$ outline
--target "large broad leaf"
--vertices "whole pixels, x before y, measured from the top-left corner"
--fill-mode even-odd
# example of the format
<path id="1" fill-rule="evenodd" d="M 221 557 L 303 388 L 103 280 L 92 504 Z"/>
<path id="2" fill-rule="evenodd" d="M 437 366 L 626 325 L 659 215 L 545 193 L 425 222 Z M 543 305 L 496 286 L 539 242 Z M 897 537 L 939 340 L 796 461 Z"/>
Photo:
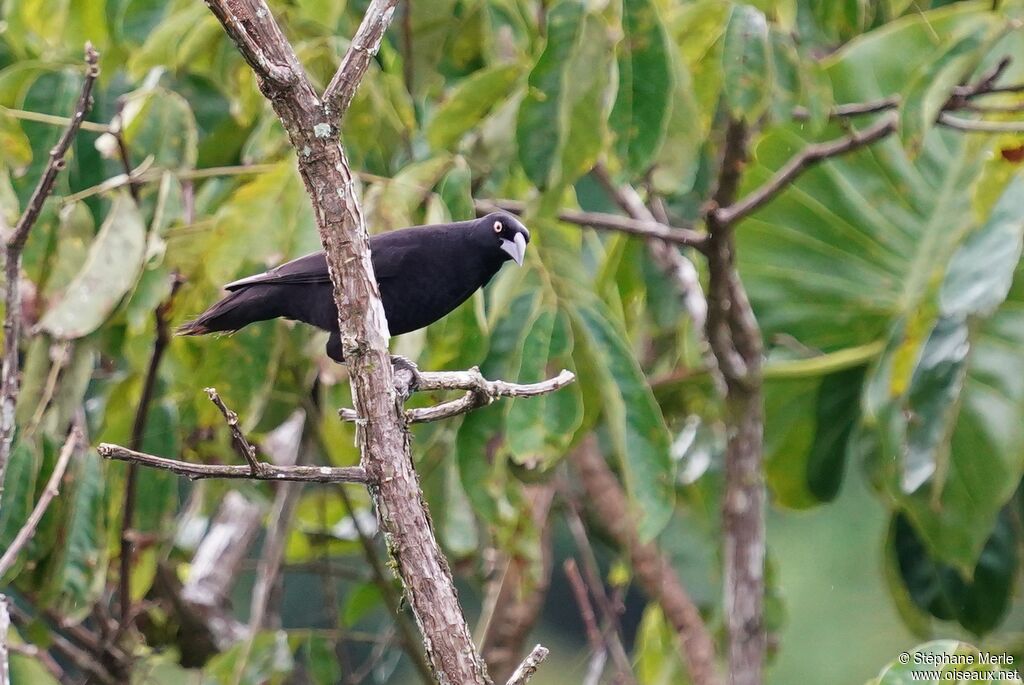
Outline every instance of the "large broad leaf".
<path id="1" fill-rule="evenodd" d="M 484 116 L 501 102 L 511 91 L 521 76 L 522 70 L 518 64 L 506 64 L 484 69 L 461 81 L 448 98 L 437 110 L 426 131 L 428 141 L 436 148 L 449 148 L 465 133 L 477 125 Z"/>
<path id="2" fill-rule="evenodd" d="M 767 109 L 772 95 L 770 38 L 767 20 L 761 11 L 749 5 L 737 5 L 733 9 L 728 21 L 723 50 L 724 93 L 726 102 L 733 117 L 749 121 L 756 121 Z"/>
<path id="3" fill-rule="evenodd" d="M 642 539 L 652 539 L 666 524 L 671 517 L 674 504 L 673 464 L 669 455 L 671 438 L 659 407 L 625 337 L 610 320 L 603 307 L 594 303 L 580 305 L 573 311 L 574 327 L 588 361 L 589 373 L 581 374 L 581 382 L 596 386 L 603 403 L 601 409 L 613 450 L 618 457 L 626 490 L 638 513 L 638 531 Z M 594 378 L 582 378 L 593 374 Z"/>
<path id="4" fill-rule="evenodd" d="M 554 6 L 548 14 L 548 31 L 546 47 L 530 74 L 527 93 L 520 106 L 517 124 L 519 160 L 532 183 L 541 189 L 570 184 L 592 167 L 601 150 L 607 126 L 609 77 L 612 57 L 610 29 L 604 16 L 586 10 L 584 5 L 570 0 L 564 0 Z"/>
<path id="5" fill-rule="evenodd" d="M 137 280 L 144 256 L 145 238 L 145 227 L 136 205 L 125 190 L 117 194 L 105 220 L 90 249 L 87 261 L 57 301 L 50 306 L 38 326 L 56 337 L 67 339 L 79 338 L 96 330 L 106 319 Z"/>
<path id="6" fill-rule="evenodd" d="M 968 576 L 956 569 L 933 559 L 905 516 L 898 514 L 894 520 L 888 542 L 902 581 L 910 598 L 918 608 L 941 620 L 956 621 L 976 635 L 981 635 L 995 628 L 1007 612 L 1018 567 L 1018 539 L 1011 516 L 1004 512 L 986 543 L 976 566 Z"/>
<path id="7" fill-rule="evenodd" d="M 935 128 L 926 134 L 919 154 L 912 160 L 894 138 L 807 171 L 792 187 L 745 222 L 740 230 L 740 265 L 768 341 L 791 336 L 805 346 L 835 353 L 885 344 L 880 360 L 868 370 L 862 426 L 852 433 L 858 454 L 869 457 L 878 479 L 905 508 L 935 557 L 964 569 L 972 568 L 999 511 L 1020 478 L 1024 451 L 1020 430 L 1024 393 L 1016 387 L 1018 362 L 999 350 L 1021 342 L 1016 304 L 1007 304 L 985 325 L 977 320 L 998 306 L 1009 285 L 1019 253 L 1024 205 L 1019 185 L 1011 185 L 990 217 L 978 214 L 974 191 L 989 141 Z M 861 101 L 897 92 L 931 57 L 935 32 L 952 40 L 991 23 L 978 5 L 945 9 L 868 34 L 834 57 L 828 67 L 839 101 Z M 810 137 L 806 132 L 781 127 L 760 140 L 747 184 L 761 183 Z M 792 444 L 778 439 L 780 410 L 793 413 L 795 406 L 769 405 L 766 444 L 807 455 L 813 444 L 828 447 L 815 458 L 820 466 L 839 465 L 848 439 Z M 804 412 L 819 411 L 824 397 L 804 403 Z M 906 59 L 895 61 L 887 57 L 898 43 Z M 810 463 L 788 453 L 790 464 Z M 791 415 L 789 425 L 812 420 Z M 985 271 L 982 284 L 967 283 Z M 1002 363 L 1000 376 L 987 372 Z"/>
<path id="8" fill-rule="evenodd" d="M 674 90 L 672 55 L 665 29 L 660 20 L 655 4 L 649 0 L 624 0 L 622 21 L 624 36 L 618 47 L 618 66 L 619 80 L 618 93 L 610 117 L 610 126 L 616 137 L 615 149 L 621 161 L 633 175 L 643 172 L 657 152 L 664 136 Z"/>
<path id="9" fill-rule="evenodd" d="M 60 535 L 47 589 L 61 614 L 85 618 L 104 588 L 108 550 L 106 537 L 104 461 L 95 452 L 89 451 L 82 455 L 75 467 L 73 485 L 65 480 L 65 487 L 72 492 L 62 492 L 62 496 L 69 498 L 69 506 L 59 531 Z"/>

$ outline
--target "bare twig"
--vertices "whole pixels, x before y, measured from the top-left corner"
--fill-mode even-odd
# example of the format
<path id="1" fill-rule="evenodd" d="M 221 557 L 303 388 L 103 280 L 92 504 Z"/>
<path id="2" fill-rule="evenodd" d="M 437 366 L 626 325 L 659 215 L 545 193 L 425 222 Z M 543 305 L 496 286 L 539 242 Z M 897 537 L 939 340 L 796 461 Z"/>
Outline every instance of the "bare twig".
<path id="1" fill-rule="evenodd" d="M 265 467 L 269 465 L 260 461 L 257 457 L 256 449 L 248 440 L 240 428 L 238 415 L 227 407 L 214 387 L 208 387 L 203 390 L 212 402 L 216 405 L 224 417 L 231 431 L 233 443 L 239 455 L 243 457 L 248 464 L 251 472 L 254 477 L 258 478 L 265 473 Z"/>
<path id="2" fill-rule="evenodd" d="M 728 206 L 720 206 L 712 212 L 719 224 L 730 225 L 748 215 L 770 201 L 790 185 L 799 175 L 818 162 L 838 156 L 873 143 L 895 132 L 898 121 L 896 115 L 883 117 L 861 132 L 853 131 L 849 135 L 829 141 L 809 145 L 791 158 L 766 182 L 742 199 Z"/>
<path id="3" fill-rule="evenodd" d="M 387 28 L 391 22 L 398 0 L 372 0 L 356 33 L 337 71 L 325 90 L 322 98 L 326 111 L 335 117 L 336 126 L 350 105 L 358 86 L 380 46 Z"/>
<path id="4" fill-rule="evenodd" d="M 21 274 L 21 255 L 29 234 L 41 212 L 45 201 L 52 191 L 57 175 L 65 166 L 65 156 L 92 104 L 92 90 L 99 73 L 98 63 L 99 55 L 88 42 L 85 47 L 86 71 L 80 95 L 68 127 L 50 153 L 47 165 L 12 233 L 5 240 L 5 277 L 6 281 L 3 358 L 0 374 L 0 496 L 2 496 L 3 482 L 15 430 L 15 412 L 19 388 L 19 340 L 22 311 L 19 285 Z"/>
<path id="5" fill-rule="evenodd" d="M 649 215 L 642 217 L 625 217 L 609 213 L 561 210 L 557 216 L 561 221 L 594 229 L 616 231 L 650 239 L 655 239 L 678 245 L 700 249 L 704 242 L 706 235 L 691 228 L 676 227 L 659 222 Z M 498 209 L 521 215 L 527 208 L 526 203 L 513 200 L 500 199 L 498 200 L 479 200 L 475 202 L 477 214 L 483 215 Z"/>
<path id="6" fill-rule="evenodd" d="M 51 502 L 59 493 L 59 487 L 72 456 L 82 440 L 82 433 L 77 425 L 73 425 L 51 473 L 50 477 L 33 510 L 26 521 L 0 559 L 0 577 L 4 576 L 13 565 L 17 557 L 25 546 L 35 533 L 38 526 Z"/>
<path id="7" fill-rule="evenodd" d="M 549 650 L 538 643 L 525 660 L 520 665 L 508 680 L 506 685 L 526 685 L 532 678 L 541 664 L 549 654 Z"/>
<path id="8" fill-rule="evenodd" d="M 101 443 L 97 448 L 100 455 L 108 459 L 133 462 L 149 467 L 170 471 L 193 480 L 213 478 L 330 483 L 368 483 L 366 471 L 361 467 L 297 466 L 283 467 L 264 463 L 260 474 L 254 475 L 249 465 L 222 465 L 196 464 L 157 456 L 135 451 L 116 445 Z"/>
<path id="9" fill-rule="evenodd" d="M 635 683 L 631 664 L 622 640 L 620 616 L 622 609 L 621 603 L 605 591 L 599 566 L 585 526 L 580 515 L 578 503 L 562 489 L 568 503 L 565 513 L 567 525 L 583 561 L 583 578 L 596 601 L 597 607 L 602 616 L 602 632 L 603 640 L 616 667 L 618 682 Z M 591 435 L 586 440 L 595 439 Z"/>
<path id="10" fill-rule="evenodd" d="M 585 583 L 574 559 L 570 558 L 563 563 L 563 568 L 577 603 L 591 650 L 591 659 L 583 685 L 596 685 L 600 680 L 607 658 L 608 651 L 601 631 L 598 625 Z"/>

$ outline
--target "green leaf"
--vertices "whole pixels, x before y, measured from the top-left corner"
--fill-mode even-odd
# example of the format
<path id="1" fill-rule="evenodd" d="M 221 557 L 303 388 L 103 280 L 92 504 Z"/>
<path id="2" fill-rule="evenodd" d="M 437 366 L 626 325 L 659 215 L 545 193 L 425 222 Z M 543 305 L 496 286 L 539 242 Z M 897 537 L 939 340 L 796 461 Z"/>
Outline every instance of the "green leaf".
<path id="1" fill-rule="evenodd" d="M 1024 203 L 1024 174 L 1018 174 L 1008 185 L 983 226 L 969 236 L 950 261 L 940 292 L 940 309 L 946 317 L 961 317 L 973 315 L 989 316 L 1007 297 L 1024 245 L 1024 212 L 1020 211 Z"/>
<path id="2" fill-rule="evenodd" d="M 59 338 L 72 339 L 87 335 L 101 326 L 123 297 L 134 285 L 138 277 L 144 256 L 145 228 L 136 206 L 125 190 L 117 194 L 105 220 L 90 249 L 88 260 L 69 285 L 61 298 L 51 304 L 39 323 L 40 328 Z"/>
<path id="3" fill-rule="evenodd" d="M 658 152 L 664 137 L 675 88 L 673 68 L 667 34 L 652 0 L 624 0 L 622 23 L 624 35 L 618 46 L 617 55 L 619 78 L 618 91 L 608 124 L 616 136 L 615 151 L 630 174 L 638 174 L 644 171 Z"/>
<path id="4" fill-rule="evenodd" d="M 460 156 L 455 158 L 453 166 L 441 181 L 438 187 L 438 191 L 453 221 L 462 221 L 474 219 L 476 215 L 472 194 L 472 173 L 465 159 Z"/>
<path id="5" fill-rule="evenodd" d="M 105 471 L 102 458 L 90 449 L 78 459 L 73 476 L 73 492 L 62 492 L 62 497 L 70 497 L 70 505 L 60 531 L 61 539 L 56 549 L 57 559 L 51 578 L 49 591 L 55 594 L 58 610 L 64 615 L 86 617 L 105 587 L 107 561 L 106 532 Z"/>
<path id="6" fill-rule="evenodd" d="M 768 24 L 763 12 L 749 5 L 735 5 L 730 15 L 725 33 L 723 50 L 724 98 L 733 118 L 754 122 L 766 111 L 771 100 L 772 82 L 770 67 L 770 49 Z"/>
<path id="7" fill-rule="evenodd" d="M 649 603 L 644 610 L 634 645 L 634 656 L 637 680 L 640 685 L 674 685 L 688 681 L 685 669 L 680 661 L 677 633 L 668 623 L 660 606 L 656 603 Z"/>
<path id="8" fill-rule="evenodd" d="M 575 326 L 579 331 L 577 337 L 585 342 L 586 354 L 592 358 L 591 368 L 598 376 L 588 381 L 598 385 L 604 420 L 622 471 L 626 491 L 638 513 L 638 531 L 641 539 L 650 540 L 661 530 L 671 517 L 674 504 L 673 469 L 669 453 L 671 438 L 658 405 L 624 335 L 612 324 L 607 315 L 597 303 L 578 305 L 572 312 Z"/>
<path id="9" fill-rule="evenodd" d="M 579 32 L 583 16 L 583 4 L 569 0 L 563 0 L 553 6 L 547 14 L 547 38 L 544 50 L 529 75 L 527 92 L 520 105 L 516 124 L 519 160 L 527 176 L 535 186 L 546 189 L 555 166 L 560 137 L 560 96 L 565 76 L 564 65 L 568 60 Z"/>
<path id="10" fill-rule="evenodd" d="M 426 130 L 426 138 L 435 149 L 448 149 L 466 133 L 478 125 L 483 118 L 514 89 L 522 74 L 522 67 L 517 64 L 505 64 L 483 69 L 458 82 L 457 86 L 434 114 Z"/>
<path id="11" fill-rule="evenodd" d="M 529 468 L 544 471 L 563 456 L 583 418 L 582 401 L 577 384 L 573 384 L 556 392 L 537 397 L 516 399 L 511 402 L 506 419 L 507 443 L 514 461 Z M 522 361 L 516 383 L 532 383 L 541 381 L 560 370 L 559 366 L 568 360 L 567 352 L 571 350 L 571 331 L 566 317 L 559 312 L 548 310 L 542 312 L 533 323 L 523 343 Z"/>
<path id="12" fill-rule="evenodd" d="M 905 146 L 912 152 L 918 149 L 947 101 L 952 88 L 961 82 L 970 65 L 977 62 L 979 49 L 986 43 L 987 34 L 991 32 L 991 26 L 978 25 L 967 36 L 957 41 L 915 73 L 909 85 L 902 94 L 899 134 Z"/>
<path id="13" fill-rule="evenodd" d="M 838 494 L 845 470 L 848 439 L 860 419 L 860 397 L 866 368 L 861 366 L 827 376 L 822 381 L 817 393 L 816 426 L 814 437 L 807 459 L 807 478 L 809 491 L 821 502 L 832 501 Z"/>
<path id="14" fill-rule="evenodd" d="M 42 451 L 36 441 L 19 441 L 14 444 L 10 454 L 3 483 L 3 505 L 0 509 L 0 548 L 7 549 L 29 516 L 35 503 L 35 488 L 39 470 L 42 464 Z M 18 563 L 12 569 L 18 570 Z"/>
<path id="15" fill-rule="evenodd" d="M 901 578 L 913 602 L 922 610 L 941 620 L 956 621 L 976 635 L 981 635 L 994 629 L 1008 612 L 1018 565 L 1017 538 L 1012 520 L 1006 513 L 999 518 L 970 576 L 966 577 L 953 567 L 933 559 L 907 518 L 899 513 L 893 521 L 893 533 L 890 537 Z"/>
<path id="16" fill-rule="evenodd" d="M 342 614 L 341 619 L 346 626 L 353 627 L 370 612 L 383 605 L 383 599 L 379 586 L 373 581 L 368 581 L 358 585 L 352 590 L 348 592 Z"/>

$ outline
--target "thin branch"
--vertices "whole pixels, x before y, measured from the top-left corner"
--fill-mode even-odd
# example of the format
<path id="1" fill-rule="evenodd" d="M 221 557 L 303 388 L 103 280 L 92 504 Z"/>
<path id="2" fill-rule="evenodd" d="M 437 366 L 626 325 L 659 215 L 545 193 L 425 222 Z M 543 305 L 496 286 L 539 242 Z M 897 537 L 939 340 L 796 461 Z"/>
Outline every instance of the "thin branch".
<path id="1" fill-rule="evenodd" d="M 214 387 L 208 387 L 203 390 L 214 405 L 215 404 L 222 414 L 231 431 L 233 443 L 239 455 L 243 457 L 248 464 L 253 477 L 258 479 L 266 473 L 265 468 L 271 465 L 258 460 L 256 449 L 248 440 L 240 428 L 238 415 L 227 407 Z"/>
<path id="2" fill-rule="evenodd" d="M 537 671 L 540 665 L 548 656 L 549 650 L 538 643 L 525 660 L 520 665 L 508 680 L 506 685 L 526 685 Z"/>
<path id="3" fill-rule="evenodd" d="M 322 100 L 328 113 L 335 118 L 336 125 L 345 115 L 357 88 L 379 48 L 399 0 L 372 0 L 354 37 L 337 71 L 325 90 Z"/>
<path id="4" fill-rule="evenodd" d="M 155 337 L 139 401 L 137 405 L 130 436 L 129 447 L 134 450 L 142 450 L 150 407 L 154 397 L 159 368 L 170 338 L 168 315 L 170 307 L 182 282 L 175 274 L 168 298 L 154 309 Z M 129 463 L 126 471 L 121 526 L 119 558 L 119 580 L 120 619 L 113 641 L 117 641 L 131 623 L 131 563 L 133 555 L 132 531 L 137 491 L 136 463 Z M 127 168 L 131 166 L 126 148 L 122 148 L 122 159 Z M 138 190 L 133 184 L 132 189 L 133 197 L 138 201 Z M 123 144 L 123 138 L 118 130 L 117 137 L 119 144 Z"/>
<path id="5" fill-rule="evenodd" d="M 196 464 L 157 456 L 131 450 L 121 446 L 101 442 L 97 449 L 100 455 L 108 459 L 138 463 L 144 466 L 170 471 L 193 480 L 212 478 L 331 483 L 369 483 L 365 469 L 359 467 L 295 466 L 285 467 L 262 463 L 261 473 L 254 475 L 249 465 L 222 465 Z"/>
<path id="6" fill-rule="evenodd" d="M 65 166 L 65 156 L 92 104 L 92 90 L 99 73 L 98 62 L 99 56 L 90 43 L 86 43 L 85 50 L 86 71 L 80 95 L 67 128 L 51 152 L 45 169 L 12 233 L 5 239 L 5 273 L 6 283 L 3 355 L 2 368 L 0 372 L 0 496 L 2 496 L 3 482 L 15 431 L 15 412 L 19 390 L 19 341 L 22 311 L 19 284 L 21 276 L 21 255 L 29 233 L 40 215 L 46 198 L 51 194 L 57 175 Z"/>
<path id="7" fill-rule="evenodd" d="M 835 106 L 829 110 L 828 115 L 830 119 L 839 119 L 878 113 L 900 107 L 901 98 L 897 94 L 882 99 L 873 101 L 841 104 Z M 810 118 L 810 112 L 806 107 L 798 106 L 793 109 L 792 116 L 795 120 L 802 121 Z"/>
<path id="8" fill-rule="evenodd" d="M 578 474 L 589 508 L 619 547 L 629 554 L 636 579 L 646 595 L 661 606 L 666 618 L 675 629 L 680 639 L 680 645 L 694 685 L 716 685 L 721 682 L 716 669 L 715 644 L 697 606 L 689 595 L 671 565 L 654 543 L 642 543 L 639 538 L 624 491 L 600 453 L 595 438 L 589 437 L 572 453 L 571 460 Z"/>
<path id="9" fill-rule="evenodd" d="M 1024 122 L 1014 121 L 973 120 L 954 116 L 944 112 L 938 116 L 938 123 L 948 127 L 967 132 L 992 133 L 1024 133 Z"/>
<path id="10" fill-rule="evenodd" d="M 571 496 L 565 496 L 568 503 L 565 514 L 569 530 L 581 555 L 583 563 L 583 576 L 602 616 L 602 633 L 604 641 L 617 670 L 617 682 L 636 683 L 632 667 L 621 636 L 622 628 L 619 618 L 623 608 L 620 601 L 614 597 L 610 597 L 605 590 L 599 566 L 585 526 L 580 515 L 578 502 Z M 595 440 L 591 435 L 584 440 Z M 567 494 L 563 488 L 563 495 Z"/>
<path id="11" fill-rule="evenodd" d="M 12 108 L 0 105 L 0 115 L 5 115 L 15 119 L 45 124 L 53 126 L 66 127 L 73 123 L 73 118 L 26 110 Z M 79 123 L 80 130 L 103 134 L 110 132 L 107 124 L 85 121 Z"/>
<path id="12" fill-rule="evenodd" d="M 788 187 L 799 175 L 818 162 L 835 157 L 871 144 L 895 132 L 898 122 L 897 116 L 885 116 L 862 131 L 853 131 L 849 135 L 829 141 L 809 145 L 791 158 L 766 182 L 742 199 L 728 206 L 719 207 L 712 212 L 717 222 L 728 227 L 753 212 L 770 201 Z"/>
<path id="13" fill-rule="evenodd" d="M 585 583 L 573 558 L 567 558 L 563 564 L 563 569 L 572 589 L 585 629 L 586 634 L 591 650 L 591 658 L 584 681 L 584 685 L 595 685 L 599 682 L 607 660 L 608 652 L 603 635 L 598 625 Z"/>
<path id="14" fill-rule="evenodd" d="M 10 569 L 24 547 L 34 535 L 38 526 L 51 502 L 59 493 L 59 487 L 73 454 L 80 444 L 82 439 L 82 433 L 77 425 L 73 425 L 69 434 L 61 450 L 47 483 L 30 515 L 0 559 L 0 577 L 4 576 Z"/>
<path id="15" fill-rule="evenodd" d="M 607 230 L 630 234 L 650 239 L 656 239 L 677 245 L 701 249 L 705 241 L 706 235 L 691 228 L 675 227 L 658 222 L 649 216 L 643 219 L 598 212 L 561 210 L 558 214 L 560 221 L 601 230 Z M 504 199 L 498 200 L 479 200 L 475 202 L 476 210 L 480 215 L 499 209 L 521 215 L 527 208 L 526 203 Z"/>
<path id="16" fill-rule="evenodd" d="M 487 405 L 502 397 L 524 398 L 544 395 L 558 390 L 574 382 L 576 375 L 567 370 L 561 371 L 559 375 L 547 380 L 530 384 L 520 384 L 499 380 L 491 381 L 484 378 L 476 366 L 467 371 L 418 372 L 418 391 L 449 390 L 469 390 L 463 397 L 434 406 L 407 410 L 406 415 L 408 423 L 431 422 L 462 414 Z M 343 420 L 357 422 L 359 418 L 353 409 L 344 408 L 338 411 Z"/>

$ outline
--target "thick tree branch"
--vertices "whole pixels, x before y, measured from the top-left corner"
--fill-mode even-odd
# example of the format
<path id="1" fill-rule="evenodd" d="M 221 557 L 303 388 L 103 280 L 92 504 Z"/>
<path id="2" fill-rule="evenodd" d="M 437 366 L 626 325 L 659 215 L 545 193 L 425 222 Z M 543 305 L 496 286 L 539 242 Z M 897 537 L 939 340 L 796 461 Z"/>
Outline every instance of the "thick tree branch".
<path id="1" fill-rule="evenodd" d="M 597 229 L 614 231 L 683 246 L 701 249 L 706 238 L 704 234 L 691 228 L 674 227 L 657 221 L 647 213 L 640 217 L 634 216 L 628 217 L 598 212 L 562 210 L 558 214 L 558 218 L 564 222 Z M 475 201 L 476 211 L 481 216 L 498 209 L 521 215 L 526 209 L 526 203 L 513 200 L 500 199 Z"/>
<path id="2" fill-rule="evenodd" d="M 740 200 L 728 206 L 721 206 L 711 212 L 717 222 L 723 225 L 731 225 L 760 208 L 786 189 L 799 175 L 817 163 L 827 159 L 845 154 L 878 141 L 896 131 L 898 120 L 894 114 L 882 118 L 862 131 L 853 131 L 849 135 L 829 141 L 809 145 L 791 158 L 765 183 Z"/>
<path id="3" fill-rule="evenodd" d="M 97 448 L 100 455 L 108 459 L 138 463 L 145 466 L 169 471 L 193 480 L 212 478 L 329 483 L 369 483 L 367 473 L 362 467 L 292 466 L 285 467 L 263 463 L 259 474 L 253 474 L 250 466 L 197 464 L 157 456 L 135 451 L 116 445 L 101 443 Z"/>
<path id="4" fill-rule="evenodd" d="M 19 284 L 21 276 L 21 255 L 29 234 L 41 212 L 45 201 L 52 191 L 57 175 L 65 166 L 65 156 L 92 104 L 92 90 L 99 73 L 98 61 L 99 55 L 88 42 L 85 47 L 86 71 L 81 92 L 69 124 L 50 154 L 46 167 L 12 233 L 5 237 L 5 277 L 6 281 L 3 356 L 0 372 L 0 498 L 3 491 L 3 483 L 15 431 L 15 412 L 19 388 L 19 340 L 22 312 Z"/>
<path id="5" fill-rule="evenodd" d="M 731 120 L 727 127 L 718 184 L 706 219 L 709 235 L 709 299 L 708 336 L 726 381 L 725 420 L 727 433 L 725 490 L 722 503 L 725 568 L 724 608 L 729 640 L 728 662 L 730 683 L 734 685 L 761 685 L 766 645 L 763 613 L 765 534 L 765 491 L 762 465 L 763 443 L 763 398 L 761 388 L 762 341 L 761 335 L 736 268 L 734 224 L 722 220 L 715 208 L 729 206 L 734 202 L 746 160 L 748 131 L 743 121 Z"/>
<path id="6" fill-rule="evenodd" d="M 604 460 L 593 437 L 588 437 L 570 457 L 585 493 L 588 507 L 619 546 L 629 554 L 637 581 L 650 599 L 659 603 L 667 619 L 679 634 L 681 648 L 694 685 L 716 685 L 721 682 L 716 667 L 714 641 L 697 607 L 679 580 L 675 572 L 654 543 L 641 543 L 629 511 L 629 507 L 625 493 Z"/>
<path id="7" fill-rule="evenodd" d="M 207 0 L 257 75 L 261 91 L 274 108 L 297 154 L 298 168 L 313 206 L 321 241 L 326 252 L 339 318 L 341 346 L 350 371 L 354 410 L 360 419 L 357 435 L 365 478 L 371 482 L 370 490 L 411 605 L 424 637 L 424 644 L 436 677 L 444 683 L 489 683 L 484 664 L 477 654 L 460 607 L 448 564 L 437 545 L 413 465 L 405 417 L 396 395 L 388 348 L 389 332 L 369 253 L 368 238 L 348 162 L 339 141 L 337 124 L 344 114 L 348 90 L 354 91 L 379 41 L 353 42 L 352 56 L 327 89 L 329 103 L 317 96 L 290 46 L 263 0 Z M 372 2 L 359 32 L 363 39 L 384 34 L 391 20 L 390 2 Z M 295 81 L 283 79 L 266 68 L 267 63 L 290 71 Z"/>
<path id="8" fill-rule="evenodd" d="M 338 119 L 342 118 L 350 105 L 358 86 L 380 46 L 387 28 L 391 22 L 398 0 L 372 0 L 356 33 L 337 71 L 325 90 L 322 100 L 328 112 L 336 113 Z"/>
<path id="9" fill-rule="evenodd" d="M 559 375 L 547 380 L 530 384 L 520 384 L 499 380 L 492 381 L 484 378 L 476 366 L 466 371 L 417 372 L 415 391 L 462 390 L 470 391 L 461 398 L 430 407 L 406 410 L 406 418 L 409 423 L 431 422 L 462 414 L 487 405 L 502 397 L 524 398 L 540 396 L 556 391 L 574 382 L 576 374 L 564 369 Z M 340 409 L 339 414 L 343 420 L 358 422 L 359 418 L 353 409 Z M 409 393 L 400 384 L 399 394 Z M 395 374 L 400 381 L 401 374 Z"/>

